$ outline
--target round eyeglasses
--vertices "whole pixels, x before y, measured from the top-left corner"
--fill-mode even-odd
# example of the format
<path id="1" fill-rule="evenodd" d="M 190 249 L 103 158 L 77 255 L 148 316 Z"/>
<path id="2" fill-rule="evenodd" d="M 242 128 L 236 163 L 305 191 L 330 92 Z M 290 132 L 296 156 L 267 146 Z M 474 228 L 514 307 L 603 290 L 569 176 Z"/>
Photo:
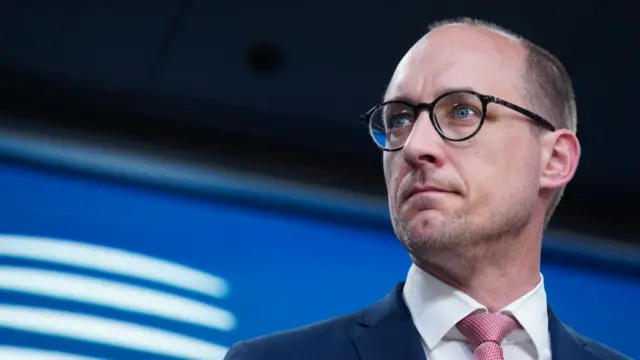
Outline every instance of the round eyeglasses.
<path id="1" fill-rule="evenodd" d="M 361 116 L 361 120 L 368 124 L 371 137 L 380 148 L 386 151 L 395 151 L 403 148 L 413 128 L 415 121 L 423 110 L 428 110 L 431 122 L 438 133 L 443 139 L 451 141 L 463 141 L 471 138 L 479 132 L 486 118 L 487 104 L 496 103 L 507 107 L 528 117 L 538 125 L 551 131 L 555 131 L 555 127 L 549 122 L 540 116 L 519 106 L 493 96 L 484 95 L 473 91 L 463 90 L 457 90 L 444 93 L 430 103 L 422 103 L 415 105 L 405 101 L 397 100 L 384 102 L 376 106 Z"/>

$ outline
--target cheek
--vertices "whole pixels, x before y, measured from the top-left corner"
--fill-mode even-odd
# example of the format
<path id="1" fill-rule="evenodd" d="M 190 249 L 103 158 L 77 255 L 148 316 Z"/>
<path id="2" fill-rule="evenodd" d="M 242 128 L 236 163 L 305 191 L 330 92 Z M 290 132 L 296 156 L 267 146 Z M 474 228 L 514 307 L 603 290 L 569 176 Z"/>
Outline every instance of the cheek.
<path id="1" fill-rule="evenodd" d="M 489 165 L 481 167 L 476 167 L 472 170 L 467 171 L 467 174 L 471 174 L 466 178 L 469 180 L 467 183 L 469 194 L 469 205 L 474 209 L 485 208 L 492 203 L 498 193 L 499 189 L 504 189 L 503 177 L 498 168 L 488 164 Z"/>
<path id="2" fill-rule="evenodd" d="M 401 182 L 408 170 L 406 164 L 395 156 L 395 154 L 385 154 L 383 161 L 383 166 L 386 186 L 389 199 L 392 204 L 395 200 L 397 191 L 399 186 Z"/>
<path id="3" fill-rule="evenodd" d="M 475 154 L 474 161 L 465 168 L 465 177 L 468 181 L 471 207 L 479 211 L 483 208 L 488 209 L 491 204 L 510 202 L 517 198 L 529 196 L 535 176 L 537 164 L 530 154 L 534 153 L 522 142 L 503 141 L 504 146 L 498 147 L 485 148 Z M 507 151 L 504 149 L 512 149 Z"/>
<path id="4" fill-rule="evenodd" d="M 465 157 L 471 161 L 466 161 L 459 166 L 468 191 L 470 206 L 475 209 L 486 207 L 494 201 L 509 185 L 513 178 L 517 176 L 516 171 L 505 159 L 505 153 L 501 147 L 487 146 L 481 147 L 477 145 L 469 156 Z"/>

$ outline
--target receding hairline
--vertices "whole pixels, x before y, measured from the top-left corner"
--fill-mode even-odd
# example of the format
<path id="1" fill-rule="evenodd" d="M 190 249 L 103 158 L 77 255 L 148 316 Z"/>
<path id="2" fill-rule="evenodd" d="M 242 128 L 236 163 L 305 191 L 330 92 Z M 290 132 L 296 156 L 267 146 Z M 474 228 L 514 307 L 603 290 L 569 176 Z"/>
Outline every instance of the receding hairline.
<path id="1" fill-rule="evenodd" d="M 489 21 L 467 17 L 458 17 L 432 22 L 428 27 L 427 35 L 437 29 L 452 26 L 463 26 L 480 29 L 494 33 L 516 41 L 526 52 L 523 77 L 527 86 L 527 90 L 530 98 L 535 97 L 532 93 L 536 90 L 538 90 L 536 95 L 541 95 L 539 89 L 534 89 L 540 85 L 538 84 L 540 76 L 548 79 L 552 77 L 566 83 L 566 95 L 565 113 L 562 119 L 555 118 L 549 119 L 555 126 L 567 128 L 576 134 L 577 128 L 575 97 L 570 77 L 563 65 L 554 55 L 519 34 L 497 24 Z M 543 70 L 547 72 L 546 74 L 540 74 Z"/>
<path id="2" fill-rule="evenodd" d="M 530 52 L 529 45 L 530 43 L 523 37 L 513 32 L 494 23 L 482 20 L 465 17 L 461 17 L 457 18 L 441 20 L 428 24 L 428 30 L 417 43 L 424 41 L 429 35 L 431 33 L 438 29 L 449 27 L 465 27 L 489 32 L 503 37 L 515 42 L 514 46 L 520 46 L 524 54 L 522 61 L 523 70 L 521 72 L 526 73 L 526 54 Z M 382 101 L 387 101 L 393 80 L 393 78 L 383 94 Z"/>
<path id="3" fill-rule="evenodd" d="M 525 45 L 529 42 L 524 38 L 516 33 L 505 28 L 497 24 L 487 21 L 465 17 L 441 20 L 434 22 L 429 25 L 427 34 L 437 29 L 452 26 L 464 26 L 486 30 L 515 40 Z"/>

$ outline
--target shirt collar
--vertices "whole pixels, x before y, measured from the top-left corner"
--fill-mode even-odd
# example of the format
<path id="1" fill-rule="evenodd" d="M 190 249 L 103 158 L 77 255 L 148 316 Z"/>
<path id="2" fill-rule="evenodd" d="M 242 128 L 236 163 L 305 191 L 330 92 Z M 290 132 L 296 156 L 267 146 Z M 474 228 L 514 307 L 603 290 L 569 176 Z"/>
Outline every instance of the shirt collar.
<path id="1" fill-rule="evenodd" d="M 465 293 L 443 282 L 412 264 L 409 270 L 403 292 L 404 298 L 416 328 L 429 349 L 433 349 L 458 322 L 474 311 L 486 312 L 487 308 Z M 534 289 L 504 308 L 501 312 L 513 316 L 518 320 L 533 342 L 540 358 L 550 350 L 550 341 L 548 331 L 547 306 L 542 274 L 541 279 Z"/>
<path id="2" fill-rule="evenodd" d="M 512 316 L 517 319 L 533 342 L 538 354 L 538 358 L 543 359 L 550 359 L 550 337 L 548 327 L 548 313 L 546 293 L 544 286 L 544 279 L 542 274 L 540 274 L 540 280 L 536 287 L 515 301 L 505 307 L 501 312 Z"/>

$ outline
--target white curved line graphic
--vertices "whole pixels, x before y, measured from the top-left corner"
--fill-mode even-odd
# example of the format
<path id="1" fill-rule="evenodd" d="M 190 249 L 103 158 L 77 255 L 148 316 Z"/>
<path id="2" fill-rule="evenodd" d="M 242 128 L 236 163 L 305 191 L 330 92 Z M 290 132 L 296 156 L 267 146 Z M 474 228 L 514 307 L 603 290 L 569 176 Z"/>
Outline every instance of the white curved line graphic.
<path id="1" fill-rule="evenodd" d="M 49 351 L 37 349 L 9 346 L 0 346 L 0 359 L 5 360 L 105 360 L 100 358 L 80 356 L 78 355 L 54 351 Z"/>
<path id="2" fill-rule="evenodd" d="M 194 360 L 215 360 L 222 359 L 228 350 L 228 348 L 179 334 L 125 322 L 112 320 L 99 317 L 39 308 L 9 305 L 0 305 L 0 326 L 20 330 L 98 343 L 162 355 Z"/>
<path id="3" fill-rule="evenodd" d="M 229 311 L 186 298 L 162 292 L 116 282 L 78 275 L 74 275 L 51 271 L 4 266 L 0 266 L 0 289 L 2 289 L 94 304 L 176 320 L 227 331 L 234 329 L 236 324 L 235 317 Z"/>
<path id="4" fill-rule="evenodd" d="M 56 263 L 133 277 L 157 282 L 197 292 L 216 297 L 225 297 L 228 293 L 228 284 L 224 279 L 178 264 L 123 250 L 84 243 L 74 242 L 58 239 L 0 234 L 0 256 L 7 256 Z"/>

